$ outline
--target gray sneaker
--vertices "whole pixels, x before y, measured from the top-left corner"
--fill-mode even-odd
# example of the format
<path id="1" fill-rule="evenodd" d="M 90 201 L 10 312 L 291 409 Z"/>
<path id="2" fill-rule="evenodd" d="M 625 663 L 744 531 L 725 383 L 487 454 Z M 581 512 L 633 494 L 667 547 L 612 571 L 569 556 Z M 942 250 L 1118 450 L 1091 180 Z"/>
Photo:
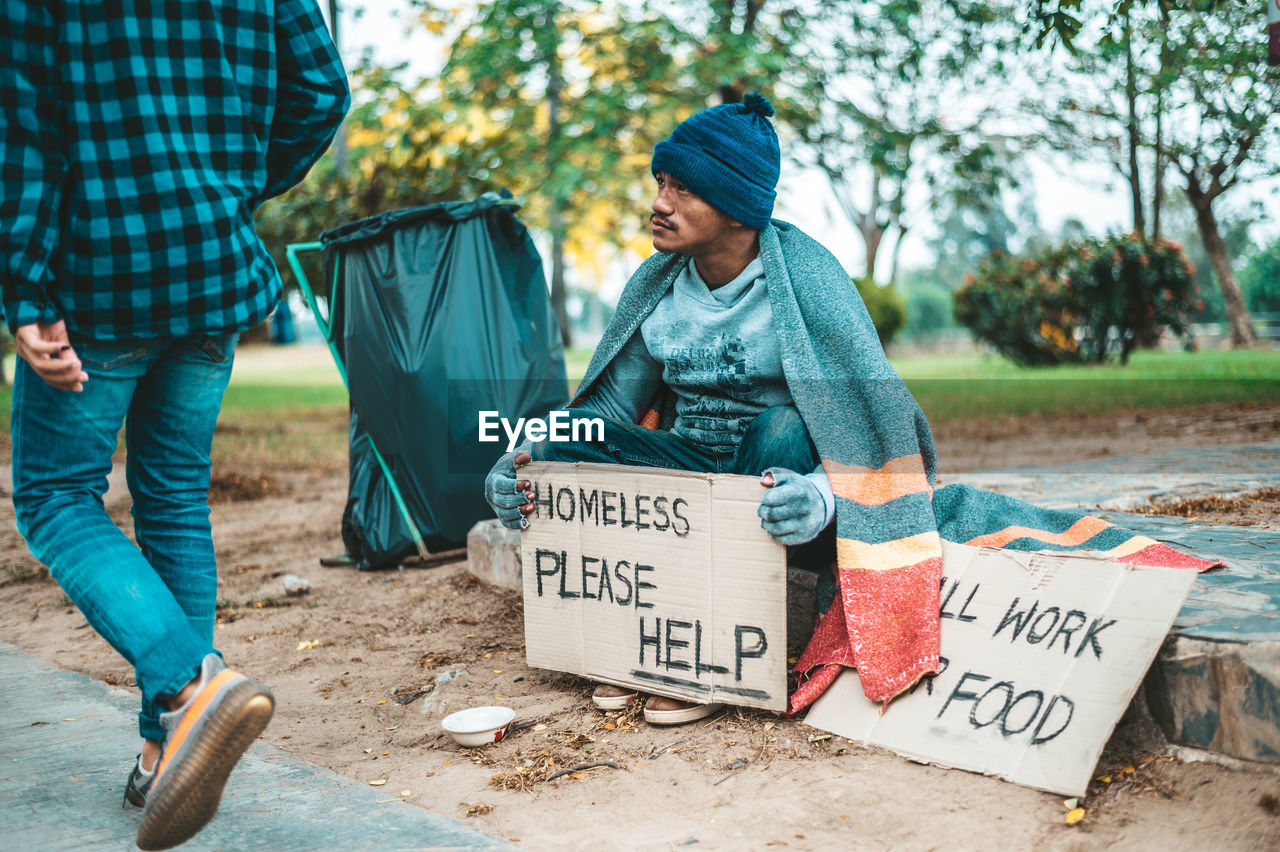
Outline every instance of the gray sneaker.
<path id="1" fill-rule="evenodd" d="M 139 753 L 127 779 L 122 808 L 128 803 L 140 808 L 145 806 L 147 795 L 151 788 L 154 777 L 154 766 L 152 772 L 145 772 L 141 766 L 141 756 Z"/>

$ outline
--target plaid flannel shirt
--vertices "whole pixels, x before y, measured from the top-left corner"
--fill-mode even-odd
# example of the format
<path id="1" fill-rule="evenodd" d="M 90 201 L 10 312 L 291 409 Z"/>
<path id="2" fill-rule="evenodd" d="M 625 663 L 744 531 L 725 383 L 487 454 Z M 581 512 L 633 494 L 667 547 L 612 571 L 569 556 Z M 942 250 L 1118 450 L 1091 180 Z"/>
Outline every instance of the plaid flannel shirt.
<path id="1" fill-rule="evenodd" d="M 40 0 L 0 0 L 0 102 L 4 120 L 0 130 L 0 284 L 9 327 L 65 319 L 70 330 L 95 339 L 141 338 L 246 329 L 265 318 L 280 296 L 280 279 L 272 259 L 256 235 L 252 217 L 258 205 L 298 183 L 326 148 L 350 105 L 345 72 L 315 0 Z"/>

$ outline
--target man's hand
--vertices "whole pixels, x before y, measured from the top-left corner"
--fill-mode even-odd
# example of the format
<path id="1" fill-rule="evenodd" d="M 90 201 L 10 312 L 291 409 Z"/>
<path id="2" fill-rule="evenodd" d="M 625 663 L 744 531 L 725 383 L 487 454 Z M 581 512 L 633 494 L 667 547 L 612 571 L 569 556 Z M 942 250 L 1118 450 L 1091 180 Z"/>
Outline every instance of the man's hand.
<path id="1" fill-rule="evenodd" d="M 83 391 L 83 384 L 89 378 L 70 343 L 64 320 L 53 323 L 34 323 L 18 327 L 15 333 L 16 351 L 46 384 L 60 390 L 78 392 Z"/>
<path id="2" fill-rule="evenodd" d="M 531 454 L 524 452 L 503 454 L 485 479 L 485 497 L 497 517 L 506 528 L 523 529 L 528 527 L 529 522 L 526 516 L 535 511 L 534 496 L 530 481 L 517 479 L 516 468 L 531 462 Z"/>
<path id="3" fill-rule="evenodd" d="M 803 475 L 784 468 L 770 468 L 762 475 L 761 482 L 767 489 L 762 498 L 758 511 L 764 530 L 778 542 L 785 545 L 798 545 L 812 540 L 820 534 L 828 522 L 825 503 L 817 485 Z"/>

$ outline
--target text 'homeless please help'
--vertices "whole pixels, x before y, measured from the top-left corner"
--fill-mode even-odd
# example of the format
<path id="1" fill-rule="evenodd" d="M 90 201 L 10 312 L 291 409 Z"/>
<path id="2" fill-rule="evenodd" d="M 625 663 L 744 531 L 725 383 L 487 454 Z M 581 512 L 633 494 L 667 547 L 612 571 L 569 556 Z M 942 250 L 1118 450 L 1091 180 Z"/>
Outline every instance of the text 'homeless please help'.
<path id="1" fill-rule="evenodd" d="M 786 700 L 786 551 L 763 531 L 756 511 L 762 487 L 758 478 L 608 465 L 535 462 L 521 469 L 536 494 L 529 528 L 521 533 L 527 657 L 532 666 L 568 672 L 688 700 L 719 701 L 782 710 Z"/>

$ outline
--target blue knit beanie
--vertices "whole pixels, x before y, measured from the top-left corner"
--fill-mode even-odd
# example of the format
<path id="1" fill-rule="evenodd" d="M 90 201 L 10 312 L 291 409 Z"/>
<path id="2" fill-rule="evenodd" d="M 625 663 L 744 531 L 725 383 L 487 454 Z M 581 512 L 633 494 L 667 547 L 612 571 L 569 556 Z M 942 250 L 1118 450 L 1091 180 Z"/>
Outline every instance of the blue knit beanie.
<path id="1" fill-rule="evenodd" d="M 711 205 L 748 227 L 760 229 L 769 223 L 776 196 L 775 188 L 780 176 L 780 151 L 778 139 L 769 118 L 775 112 L 770 102 L 759 93 L 749 93 L 741 103 L 725 104 L 706 109 L 681 122 L 668 139 L 655 146 L 651 167 L 652 173 L 667 172 Z"/>

